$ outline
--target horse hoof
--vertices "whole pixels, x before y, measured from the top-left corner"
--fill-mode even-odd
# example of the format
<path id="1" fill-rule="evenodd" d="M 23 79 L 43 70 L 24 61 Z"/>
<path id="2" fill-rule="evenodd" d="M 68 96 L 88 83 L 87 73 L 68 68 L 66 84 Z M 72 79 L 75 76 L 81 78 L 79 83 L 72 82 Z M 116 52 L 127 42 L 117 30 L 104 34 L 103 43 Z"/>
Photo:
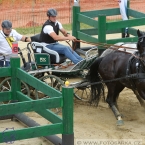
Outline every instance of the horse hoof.
<path id="1" fill-rule="evenodd" d="M 117 121 L 116 125 L 119 126 L 120 126 L 124 125 L 124 121 L 122 120 L 117 120 Z"/>
<path id="2" fill-rule="evenodd" d="M 121 114 L 121 118 L 124 118 L 124 116 L 125 115 Z"/>

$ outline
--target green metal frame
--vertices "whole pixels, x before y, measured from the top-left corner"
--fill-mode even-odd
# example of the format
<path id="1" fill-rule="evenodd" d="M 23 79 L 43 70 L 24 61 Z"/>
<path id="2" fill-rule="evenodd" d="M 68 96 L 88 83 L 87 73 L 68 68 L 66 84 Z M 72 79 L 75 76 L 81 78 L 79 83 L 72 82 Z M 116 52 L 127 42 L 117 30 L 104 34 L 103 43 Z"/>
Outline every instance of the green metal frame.
<path id="1" fill-rule="evenodd" d="M 50 55 L 46 53 L 35 53 L 34 56 L 35 56 L 35 60 L 37 65 L 48 66 L 50 65 Z"/>
<path id="2" fill-rule="evenodd" d="M 72 135 L 73 133 L 73 88 L 69 87 L 63 87 L 62 89 L 62 93 L 49 86 L 43 82 L 30 75 L 24 71 L 20 69 L 20 58 L 11 58 L 11 67 L 4 68 L 0 68 L 0 75 L 1 77 L 5 77 L 10 76 L 12 80 L 11 83 L 11 90 L 7 92 L 0 92 L 0 101 L 17 100 L 19 101 L 15 103 L 5 104 L 1 104 L 0 107 L 0 116 L 4 116 L 9 115 L 25 112 L 35 111 L 37 113 L 48 120 L 54 124 L 27 128 L 14 130 L 5 132 L 5 136 L 9 136 L 14 133 L 16 137 L 15 140 L 18 140 L 31 138 L 45 136 L 56 134 L 62 134 L 62 139 L 63 145 L 67 145 L 63 141 L 63 137 L 65 137 L 64 141 L 65 140 L 66 140 L 67 135 Z M 39 100 L 33 100 L 26 95 L 22 94 L 20 91 L 20 82 L 23 81 L 33 87 L 40 91 L 49 96 L 51 96 L 51 98 Z M 58 116 L 49 110 L 51 108 L 55 108 L 58 107 L 62 107 L 62 118 Z M 0 143 L 5 142 L 3 139 L 3 132 L 0 132 Z M 73 145 L 73 142 L 68 144 Z"/>
<path id="3" fill-rule="evenodd" d="M 88 42 L 95 43 L 101 43 L 114 44 L 118 42 L 136 42 L 138 38 L 137 37 L 136 29 L 130 27 L 145 25 L 145 14 L 129 8 L 129 1 L 128 4 L 127 13 L 128 17 L 132 17 L 134 19 L 131 19 L 124 21 L 107 22 L 106 20 L 106 16 L 109 16 L 120 15 L 120 9 L 118 8 L 108 9 L 100 10 L 96 10 L 90 11 L 80 12 L 80 6 L 73 6 L 73 15 L 72 34 L 78 39 L 80 39 Z M 106 39 L 106 35 L 108 34 L 123 33 L 126 27 L 129 27 L 128 31 L 128 33 L 136 37 L 119 38 L 115 39 Z M 80 29 L 80 24 L 83 23 L 92 27 L 94 28 L 84 29 Z M 104 48 L 100 46 L 99 49 L 99 50 L 101 53 L 103 49 L 104 51 Z M 93 18 L 98 17 L 98 21 Z M 93 37 L 93 35 L 98 35 L 98 37 Z"/>

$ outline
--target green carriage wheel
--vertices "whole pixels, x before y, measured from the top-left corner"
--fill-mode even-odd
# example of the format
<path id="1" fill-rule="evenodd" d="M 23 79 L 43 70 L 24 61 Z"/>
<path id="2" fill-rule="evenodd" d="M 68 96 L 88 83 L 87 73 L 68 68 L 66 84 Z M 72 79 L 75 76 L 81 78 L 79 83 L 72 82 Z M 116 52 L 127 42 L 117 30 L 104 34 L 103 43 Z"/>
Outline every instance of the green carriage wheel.
<path id="1" fill-rule="evenodd" d="M 11 90 L 11 77 L 7 77 L 9 78 L 5 78 L 0 84 L 0 92 L 9 91 Z M 22 81 L 21 82 L 21 92 L 26 95 L 30 97 L 30 93 L 28 85 Z M 4 104 L 11 102 L 9 101 L 7 102 L 0 102 L 1 104 L 5 103 Z"/>

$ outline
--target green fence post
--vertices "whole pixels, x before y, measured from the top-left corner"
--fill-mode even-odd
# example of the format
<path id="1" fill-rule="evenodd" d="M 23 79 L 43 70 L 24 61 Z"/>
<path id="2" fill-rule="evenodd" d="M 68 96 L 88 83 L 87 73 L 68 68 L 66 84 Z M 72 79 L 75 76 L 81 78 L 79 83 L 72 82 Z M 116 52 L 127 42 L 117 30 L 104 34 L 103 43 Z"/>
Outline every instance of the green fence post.
<path id="1" fill-rule="evenodd" d="M 74 139 L 73 124 L 73 88 L 71 87 L 64 87 L 62 88 L 63 104 L 62 113 L 64 114 L 62 115 L 63 121 L 63 128 L 62 141 L 62 145 L 74 145 Z"/>
<path id="2" fill-rule="evenodd" d="M 21 84 L 19 79 L 16 77 L 17 69 L 18 68 L 20 68 L 20 58 L 18 57 L 13 57 L 10 59 L 11 69 L 11 86 L 12 96 L 12 100 L 17 100 L 16 91 L 20 91 L 21 87 L 20 89 L 20 84 Z"/>
<path id="3" fill-rule="evenodd" d="M 73 9 L 72 16 L 73 14 L 72 19 L 73 17 L 72 23 L 73 21 L 72 26 L 72 35 L 76 37 L 77 39 L 77 31 L 80 30 L 80 22 L 78 20 L 78 15 L 76 14 L 80 13 L 80 6 L 79 5 L 75 5 L 74 4 Z M 80 42 L 77 42 L 75 47 L 78 48 L 80 48 Z M 74 46 L 74 41 L 73 43 L 73 48 Z"/>
<path id="4" fill-rule="evenodd" d="M 104 15 L 99 15 L 98 18 L 98 42 L 101 43 L 106 43 L 106 16 Z M 98 47 L 99 57 L 104 50 L 105 50 L 104 47 L 100 46 Z"/>

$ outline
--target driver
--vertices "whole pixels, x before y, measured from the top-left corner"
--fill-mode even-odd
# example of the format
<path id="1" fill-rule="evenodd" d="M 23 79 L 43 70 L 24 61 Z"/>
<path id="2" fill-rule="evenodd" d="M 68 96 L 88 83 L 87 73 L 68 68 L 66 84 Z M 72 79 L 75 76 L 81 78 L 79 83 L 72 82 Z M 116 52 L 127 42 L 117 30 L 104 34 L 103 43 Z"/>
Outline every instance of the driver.
<path id="1" fill-rule="evenodd" d="M 65 30 L 60 22 L 56 20 L 57 16 L 57 12 L 56 10 L 52 8 L 47 11 L 47 15 L 48 19 L 44 24 L 42 27 L 42 29 L 40 35 L 40 42 L 45 46 L 48 48 L 57 52 L 60 54 L 63 54 L 68 58 L 75 64 L 82 60 L 82 58 L 74 51 L 68 46 L 63 45 L 57 42 L 59 41 L 63 41 L 70 40 L 72 41 L 76 39 L 75 37 L 71 35 Z M 64 36 L 60 36 L 59 34 L 59 30 L 63 35 Z"/>

